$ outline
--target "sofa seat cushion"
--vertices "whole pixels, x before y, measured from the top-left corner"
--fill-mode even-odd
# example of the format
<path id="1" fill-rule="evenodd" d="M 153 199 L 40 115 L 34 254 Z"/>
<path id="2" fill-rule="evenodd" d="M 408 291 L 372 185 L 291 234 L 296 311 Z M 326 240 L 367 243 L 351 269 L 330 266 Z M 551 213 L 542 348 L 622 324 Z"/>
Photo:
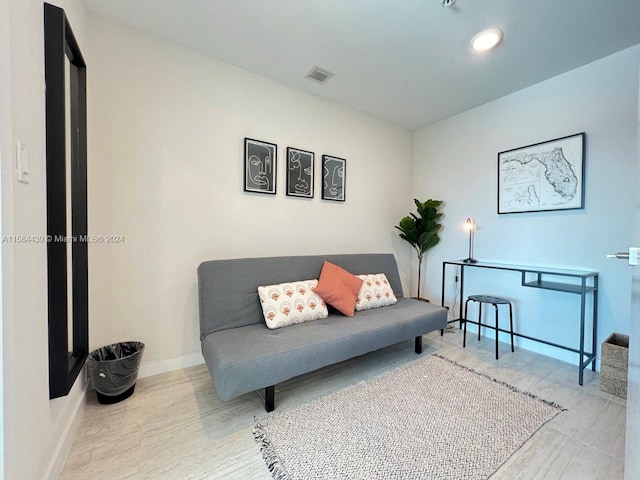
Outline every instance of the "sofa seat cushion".
<path id="1" fill-rule="evenodd" d="M 446 327 L 446 310 L 431 304 L 411 299 L 399 298 L 395 305 L 385 308 L 366 310 L 348 318 L 338 314 L 333 314 L 324 319 L 293 325 L 286 328 L 271 330 L 263 324 L 249 325 L 210 333 L 202 340 L 202 351 L 221 400 L 229 400 L 241 394 L 276 384 L 301 374 L 416 337 L 428 332 Z"/>

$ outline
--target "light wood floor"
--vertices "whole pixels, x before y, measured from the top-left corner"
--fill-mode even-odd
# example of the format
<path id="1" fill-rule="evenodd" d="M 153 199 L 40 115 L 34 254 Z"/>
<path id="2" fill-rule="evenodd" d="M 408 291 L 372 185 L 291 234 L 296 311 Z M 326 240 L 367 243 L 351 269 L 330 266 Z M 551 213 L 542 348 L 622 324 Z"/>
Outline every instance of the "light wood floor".
<path id="1" fill-rule="evenodd" d="M 263 403 L 255 391 L 225 403 L 218 398 L 205 366 L 198 366 L 138 380 L 135 394 L 130 399 L 111 406 L 99 405 L 91 392 L 78 433 L 60 479 L 176 479 L 267 480 L 271 478 L 252 435 L 254 416 L 264 416 Z M 492 476 L 492 480 L 539 479 L 560 480 L 623 479 L 625 420 L 625 401 L 599 391 L 598 374 L 587 370 L 583 387 L 577 385 L 577 367 L 518 348 L 511 354 L 507 345 L 502 345 L 500 361 L 494 360 L 492 340 L 470 341 L 466 349 L 461 349 L 461 334 L 457 329 L 447 332 L 443 338 L 437 332 L 424 336 L 425 355 L 437 352 L 460 363 L 548 400 L 557 402 L 567 409 L 542 428 Z M 276 387 L 276 408 L 281 409 L 333 391 L 417 359 L 412 340 L 295 379 Z"/>

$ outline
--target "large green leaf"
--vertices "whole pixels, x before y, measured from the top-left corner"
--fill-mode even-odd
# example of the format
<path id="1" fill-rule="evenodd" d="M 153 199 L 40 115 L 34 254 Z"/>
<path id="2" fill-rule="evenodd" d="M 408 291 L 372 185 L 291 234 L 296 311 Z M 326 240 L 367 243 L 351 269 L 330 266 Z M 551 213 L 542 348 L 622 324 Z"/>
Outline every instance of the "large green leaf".
<path id="1" fill-rule="evenodd" d="M 418 244 L 424 253 L 425 252 L 439 243 L 440 239 L 436 232 L 425 232 L 419 237 Z"/>
<path id="2" fill-rule="evenodd" d="M 400 222 L 399 226 L 396 226 L 397 229 L 401 231 L 400 237 L 415 246 L 418 242 L 420 234 L 420 231 L 416 227 L 415 221 L 409 216 L 403 218 Z"/>

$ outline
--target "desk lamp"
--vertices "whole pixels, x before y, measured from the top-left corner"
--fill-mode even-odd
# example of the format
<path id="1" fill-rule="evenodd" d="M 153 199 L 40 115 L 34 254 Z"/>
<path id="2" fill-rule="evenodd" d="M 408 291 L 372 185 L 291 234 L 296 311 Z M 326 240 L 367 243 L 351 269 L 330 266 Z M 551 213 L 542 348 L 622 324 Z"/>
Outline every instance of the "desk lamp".
<path id="1" fill-rule="evenodd" d="M 477 260 L 472 257 L 473 241 L 473 237 L 474 225 L 473 221 L 469 218 L 466 219 L 465 227 L 469 232 L 469 257 L 461 261 L 467 263 L 477 263 Z"/>

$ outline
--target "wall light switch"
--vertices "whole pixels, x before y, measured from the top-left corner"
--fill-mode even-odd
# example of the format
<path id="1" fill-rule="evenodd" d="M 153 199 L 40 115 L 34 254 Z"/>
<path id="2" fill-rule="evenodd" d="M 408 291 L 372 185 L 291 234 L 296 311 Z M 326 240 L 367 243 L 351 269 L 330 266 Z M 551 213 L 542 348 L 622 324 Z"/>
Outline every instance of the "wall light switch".
<path id="1" fill-rule="evenodd" d="M 29 183 L 30 176 L 29 159 L 29 155 L 28 146 L 17 140 L 16 143 L 16 156 L 17 178 L 18 181 L 27 184 Z"/>

